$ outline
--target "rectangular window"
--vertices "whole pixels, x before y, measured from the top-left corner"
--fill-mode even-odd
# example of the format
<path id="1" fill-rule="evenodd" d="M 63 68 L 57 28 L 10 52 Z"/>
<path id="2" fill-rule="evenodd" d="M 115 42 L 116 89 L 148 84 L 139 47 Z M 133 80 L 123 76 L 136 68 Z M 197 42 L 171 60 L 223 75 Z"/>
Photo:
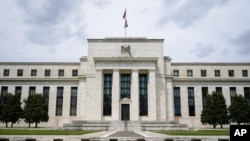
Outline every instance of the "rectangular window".
<path id="1" fill-rule="evenodd" d="M 32 86 L 30 87 L 29 88 L 29 95 L 35 95 L 36 93 L 36 87 Z"/>
<path id="2" fill-rule="evenodd" d="M 146 74 L 139 74 L 139 115 L 142 116 L 147 116 L 148 114 L 148 75 Z"/>
<path id="3" fill-rule="evenodd" d="M 49 104 L 49 93 L 50 87 L 43 87 L 43 95 L 45 98 L 45 102 L 48 106 Z"/>
<path id="4" fill-rule="evenodd" d="M 47 76 L 50 76 L 50 69 L 45 69 L 45 74 L 43 75 Z"/>
<path id="5" fill-rule="evenodd" d="M 15 95 L 19 95 L 19 99 L 21 99 L 22 86 L 21 88 L 21 86 L 17 86 L 16 88 L 15 86 Z"/>
<path id="6" fill-rule="evenodd" d="M 57 91 L 56 106 L 56 116 L 62 116 L 63 104 L 63 87 L 57 87 Z"/>
<path id="7" fill-rule="evenodd" d="M 130 80 L 131 82 L 130 78 L 130 74 L 121 74 L 121 87 L 120 85 L 121 90 L 120 88 L 121 96 L 120 95 L 121 99 L 124 98 L 129 98 L 130 100 L 130 83 L 131 85 Z"/>
<path id="8" fill-rule="evenodd" d="M 32 69 L 31 72 L 31 76 L 36 76 L 37 74 L 37 70 L 36 69 Z"/>
<path id="9" fill-rule="evenodd" d="M 63 69 L 59 69 L 58 74 L 58 76 L 64 76 L 64 70 Z"/>
<path id="10" fill-rule="evenodd" d="M 203 109 L 205 107 L 208 94 L 208 87 L 202 87 L 202 99 Z"/>
<path id="11" fill-rule="evenodd" d="M 244 77 L 248 77 L 248 70 L 242 70 L 242 76 Z"/>
<path id="12" fill-rule="evenodd" d="M 244 96 L 247 100 L 248 101 L 248 105 L 250 105 L 250 87 L 244 87 Z"/>
<path id="13" fill-rule="evenodd" d="M 71 87 L 71 94 L 70 109 L 70 116 L 76 116 L 77 112 L 77 87 Z"/>
<path id="14" fill-rule="evenodd" d="M 236 94 L 236 87 L 232 87 L 228 88 L 230 89 L 230 94 L 231 104 L 233 99 L 233 98 Z"/>
<path id="15" fill-rule="evenodd" d="M 206 70 L 201 70 L 201 77 L 206 77 L 207 75 L 207 74 Z"/>
<path id="16" fill-rule="evenodd" d="M 72 70 L 72 76 L 78 76 L 78 71 L 79 70 L 76 69 Z"/>
<path id="17" fill-rule="evenodd" d="M 173 70 L 173 76 L 174 76 L 178 77 L 179 75 L 179 70 Z"/>
<path id="18" fill-rule="evenodd" d="M 222 87 L 216 87 L 215 91 L 217 92 L 215 93 L 219 93 L 222 94 Z"/>
<path id="19" fill-rule="evenodd" d="M 4 69 L 3 76 L 9 76 L 9 69 Z"/>
<path id="20" fill-rule="evenodd" d="M 194 87 L 188 87 L 188 100 L 189 112 L 189 116 L 195 116 L 195 102 L 194 91 Z"/>
<path id="21" fill-rule="evenodd" d="M 234 77 L 234 70 L 228 70 L 228 73 L 229 77 Z"/>
<path id="22" fill-rule="evenodd" d="M 180 91 L 180 87 L 174 87 L 174 102 L 175 116 L 181 116 L 181 104 Z"/>
<path id="23" fill-rule="evenodd" d="M 220 70 L 216 70 L 214 71 L 215 73 L 215 77 L 220 77 Z"/>
<path id="24" fill-rule="evenodd" d="M 23 76 L 23 69 L 18 69 L 17 72 L 17 76 Z"/>
<path id="25" fill-rule="evenodd" d="M 106 116 L 110 116 L 112 113 L 112 74 L 104 74 L 103 85 L 103 115 Z"/>
<path id="26" fill-rule="evenodd" d="M 192 77 L 193 75 L 193 70 L 187 70 L 187 75 L 188 77 Z"/>
<path id="27" fill-rule="evenodd" d="M 0 101 L 1 100 L 0 102 L 3 103 L 3 98 L 2 97 L 8 93 L 8 87 L 6 86 L 2 86 L 1 89 Z"/>

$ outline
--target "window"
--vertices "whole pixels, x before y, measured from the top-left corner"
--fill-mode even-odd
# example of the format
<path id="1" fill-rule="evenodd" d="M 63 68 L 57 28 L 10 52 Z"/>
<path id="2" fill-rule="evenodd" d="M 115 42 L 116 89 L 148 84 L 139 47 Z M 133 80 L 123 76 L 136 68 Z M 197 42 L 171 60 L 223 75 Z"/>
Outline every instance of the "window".
<path id="1" fill-rule="evenodd" d="M 45 102 L 48 106 L 49 104 L 49 93 L 50 87 L 43 87 L 43 95 L 45 98 Z"/>
<path id="2" fill-rule="evenodd" d="M 148 114 L 148 75 L 146 74 L 139 74 L 139 115 L 142 116 L 147 116 Z"/>
<path id="3" fill-rule="evenodd" d="M 76 69 L 72 70 L 72 76 L 78 76 L 78 71 L 79 70 Z"/>
<path id="4" fill-rule="evenodd" d="M 15 88 L 15 95 L 19 95 L 19 99 L 21 99 L 21 97 L 22 87 L 18 86 L 16 87 Z"/>
<path id="5" fill-rule="evenodd" d="M 181 116 L 181 107 L 180 92 L 180 87 L 174 87 L 174 102 L 175 116 Z"/>
<path id="6" fill-rule="evenodd" d="M 29 95 L 35 95 L 36 91 L 36 87 L 32 86 L 30 87 L 29 88 Z"/>
<path id="7" fill-rule="evenodd" d="M 4 76 L 9 76 L 9 69 L 4 69 L 3 77 Z"/>
<path id="8" fill-rule="evenodd" d="M 189 112 L 189 116 L 195 116 L 195 101 L 194 92 L 194 88 L 192 87 L 188 87 L 188 102 Z"/>
<path id="9" fill-rule="evenodd" d="M 50 76 L 50 69 L 45 69 L 45 74 L 43 75 L 47 76 Z"/>
<path id="10" fill-rule="evenodd" d="M 207 74 L 206 70 L 201 70 L 201 77 L 206 77 L 207 75 Z"/>
<path id="11" fill-rule="evenodd" d="M 56 106 L 56 116 L 62 116 L 62 112 L 63 108 L 62 110 L 63 106 L 63 87 L 57 87 L 57 91 Z"/>
<path id="12" fill-rule="evenodd" d="M 173 76 L 179 76 L 179 70 L 173 70 Z"/>
<path id="13" fill-rule="evenodd" d="M 187 75 L 188 77 L 192 77 L 193 75 L 193 70 L 187 70 Z"/>
<path id="14" fill-rule="evenodd" d="M 222 94 L 222 87 L 216 87 L 215 92 L 216 90 L 216 93 Z"/>
<path id="15" fill-rule="evenodd" d="M 63 69 L 59 69 L 58 74 L 58 76 L 64 76 L 64 70 Z"/>
<path id="16" fill-rule="evenodd" d="M 106 116 L 110 116 L 112 113 L 112 74 L 104 74 L 103 85 L 103 115 Z"/>
<path id="17" fill-rule="evenodd" d="M 230 89 L 230 93 L 231 105 L 232 103 L 233 98 L 236 94 L 236 87 L 232 87 L 228 88 Z"/>
<path id="18" fill-rule="evenodd" d="M 37 70 L 36 69 L 32 69 L 31 72 L 31 76 L 36 76 L 37 74 Z"/>
<path id="19" fill-rule="evenodd" d="M 248 77 L 248 70 L 242 70 L 242 76 L 244 77 Z"/>
<path id="20" fill-rule="evenodd" d="M 130 74 L 121 74 L 121 84 L 120 89 L 121 87 L 120 93 L 121 91 L 121 97 L 120 95 L 121 99 L 124 98 L 130 98 Z"/>
<path id="21" fill-rule="evenodd" d="M 0 102 L 3 103 L 4 102 L 2 97 L 8 93 L 8 87 L 6 86 L 2 86 L 1 91 L 0 99 L 1 101 Z"/>
<path id="22" fill-rule="evenodd" d="M 215 73 L 215 77 L 220 77 L 220 70 L 216 70 L 214 71 Z"/>
<path id="23" fill-rule="evenodd" d="M 244 96 L 247 100 L 248 101 L 248 105 L 250 105 L 250 87 L 244 87 Z"/>
<path id="24" fill-rule="evenodd" d="M 234 70 L 228 70 L 228 73 L 229 77 L 234 77 Z"/>
<path id="25" fill-rule="evenodd" d="M 23 69 L 18 69 L 17 72 L 17 76 L 23 76 Z"/>
<path id="26" fill-rule="evenodd" d="M 208 94 L 208 87 L 202 87 L 202 99 L 203 109 L 205 107 Z"/>
<path id="27" fill-rule="evenodd" d="M 71 87 L 71 94 L 70 109 L 70 116 L 76 116 L 77 112 L 77 87 Z"/>

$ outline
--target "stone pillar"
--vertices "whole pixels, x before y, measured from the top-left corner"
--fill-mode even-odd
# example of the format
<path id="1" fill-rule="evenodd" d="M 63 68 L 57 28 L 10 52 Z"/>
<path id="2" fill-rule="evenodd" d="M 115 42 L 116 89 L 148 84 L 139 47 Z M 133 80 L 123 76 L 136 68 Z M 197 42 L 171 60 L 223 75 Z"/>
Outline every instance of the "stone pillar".
<path id="1" fill-rule="evenodd" d="M 138 70 L 132 70 L 132 78 L 131 93 L 131 99 L 132 101 L 130 109 L 131 109 L 130 112 L 130 116 L 132 121 L 138 121 L 139 119 L 139 87 L 138 76 L 139 78 L 138 74 Z"/>
<path id="2" fill-rule="evenodd" d="M 103 70 L 100 69 L 96 70 L 96 85 L 92 88 L 96 90 L 96 93 L 94 94 L 96 99 L 95 102 L 95 109 L 91 109 L 93 110 L 92 112 L 96 114 L 96 120 L 101 120 L 103 115 L 102 110 L 103 112 L 103 87 L 102 83 L 103 85 L 102 71 Z M 94 111 L 96 112 L 93 112 Z"/>
<path id="3" fill-rule="evenodd" d="M 167 101 L 167 113 L 168 119 L 169 121 L 173 121 L 174 119 L 174 103 L 173 98 L 174 100 L 173 94 L 173 90 L 172 86 L 173 87 L 172 83 L 172 79 L 167 79 L 166 83 L 166 87 Z"/>
<path id="4" fill-rule="evenodd" d="M 112 88 L 112 120 L 117 121 L 119 120 L 120 114 L 119 107 L 120 107 L 119 103 L 120 97 L 120 90 L 119 83 L 120 85 L 119 74 L 119 70 L 115 69 L 114 71 L 113 69 L 113 73 Z"/>
<path id="5" fill-rule="evenodd" d="M 156 108 L 156 103 L 159 101 L 156 101 L 156 83 L 155 74 L 155 70 L 149 70 L 149 82 L 148 93 L 149 91 L 148 96 L 148 113 L 150 120 L 156 120 L 156 113 L 157 109 Z"/>

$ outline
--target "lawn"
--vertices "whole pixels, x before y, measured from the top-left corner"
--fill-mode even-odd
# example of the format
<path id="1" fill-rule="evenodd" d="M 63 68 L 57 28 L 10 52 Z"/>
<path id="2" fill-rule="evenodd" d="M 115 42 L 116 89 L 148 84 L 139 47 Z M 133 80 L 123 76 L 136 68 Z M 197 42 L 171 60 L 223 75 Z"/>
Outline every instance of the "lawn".
<path id="1" fill-rule="evenodd" d="M 34 129 L 36 130 L 28 129 L 0 129 L 0 135 L 81 135 L 91 133 L 97 132 L 98 131 L 84 130 L 40 130 Z"/>
<path id="2" fill-rule="evenodd" d="M 229 136 L 230 132 L 229 134 L 229 130 L 225 130 L 227 129 L 223 130 L 205 130 L 189 131 L 160 131 L 156 132 L 159 133 L 169 135 L 177 135 L 180 136 L 178 135 L 182 136 L 180 135 L 185 136 Z"/>

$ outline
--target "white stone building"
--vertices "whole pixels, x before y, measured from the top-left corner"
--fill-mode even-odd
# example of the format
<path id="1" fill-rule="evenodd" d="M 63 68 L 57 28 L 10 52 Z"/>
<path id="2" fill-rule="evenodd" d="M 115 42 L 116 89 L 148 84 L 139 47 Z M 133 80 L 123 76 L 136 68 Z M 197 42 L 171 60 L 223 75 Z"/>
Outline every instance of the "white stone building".
<path id="1" fill-rule="evenodd" d="M 250 78 L 248 74 L 250 70 L 250 63 L 179 63 L 171 62 L 171 58 L 163 54 L 163 45 L 164 39 L 133 38 L 127 37 L 123 38 L 88 39 L 88 55 L 80 58 L 80 62 L 63 62 L 59 63 L 47 62 L 0 62 L 0 91 L 2 96 L 5 93 L 21 93 L 21 100 L 27 98 L 29 94 L 40 93 L 47 96 L 49 105 L 49 122 L 43 124 L 43 126 L 54 127 L 61 127 L 66 123 L 72 123 L 72 121 L 120 121 L 124 120 L 142 122 L 168 122 L 175 121 L 182 124 L 186 124 L 190 127 L 202 127 L 200 120 L 200 116 L 206 96 L 214 91 L 221 91 L 226 99 L 226 104 L 230 106 L 231 100 L 231 96 L 236 93 L 244 95 L 250 102 Z"/>

